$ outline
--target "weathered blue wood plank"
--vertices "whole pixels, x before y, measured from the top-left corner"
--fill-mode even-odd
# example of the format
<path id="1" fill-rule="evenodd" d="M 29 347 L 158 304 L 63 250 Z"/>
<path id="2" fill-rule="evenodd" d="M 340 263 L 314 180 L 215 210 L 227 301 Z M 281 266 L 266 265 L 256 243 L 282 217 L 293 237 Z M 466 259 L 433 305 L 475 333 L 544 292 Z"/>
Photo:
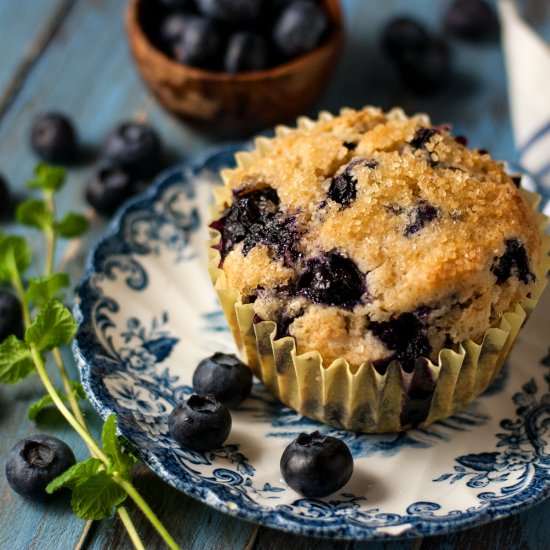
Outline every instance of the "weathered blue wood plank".
<path id="1" fill-rule="evenodd" d="M 48 32 L 60 9 L 66 4 L 68 0 L 42 0 L 38 2 L 31 0 L 19 0 L 15 2 L 8 0 L 0 0 L 0 27 L 2 46 L 0 50 L 0 102 L 22 64 L 29 62 L 41 52 L 41 42 L 47 40 Z"/>
<path id="2" fill-rule="evenodd" d="M 62 109 L 74 117 L 86 145 L 93 149 L 112 126 L 123 118 L 146 115 L 160 131 L 169 147 L 172 160 L 177 160 L 200 153 L 212 142 L 171 119 L 151 100 L 134 71 L 123 34 L 122 14 L 125 3 L 112 0 L 78 0 L 64 21 L 62 27 L 37 61 L 7 112 L 0 121 L 0 167 L 20 190 L 35 161 L 28 149 L 28 129 L 35 113 L 48 109 Z M 456 62 L 461 76 L 454 88 L 428 99 L 418 99 L 408 94 L 398 85 L 390 67 L 380 52 L 378 37 L 382 26 L 391 16 L 408 12 L 438 28 L 443 3 L 432 0 L 387 0 L 383 3 L 344 0 L 350 38 L 346 55 L 336 77 L 317 107 L 335 110 L 343 105 L 380 104 L 386 108 L 400 103 L 409 111 L 423 110 L 431 113 L 436 122 L 451 121 L 458 132 L 468 135 L 473 145 L 487 147 L 498 157 L 513 158 L 514 152 L 507 112 L 502 58 L 497 45 L 467 46 L 455 43 Z M 486 548 L 512 548 L 511 543 L 535 549 L 542 548 L 550 536 L 550 526 L 545 519 L 550 511 L 550 501 L 514 518 L 458 534 L 430 539 L 373 545 L 329 542 L 282 534 L 222 515 L 171 489 L 142 470 L 136 481 L 162 519 L 185 548 L 243 548 L 261 550 L 289 547 L 318 548 L 386 548 L 396 550 L 415 548 L 476 548 L 482 539 Z M 30 505 L 12 493 L 0 475 L 0 492 L 4 506 L 0 515 L 0 548 L 73 548 L 83 525 L 63 504 L 46 507 Z M 79 458 L 86 456 L 84 448 L 75 435 L 61 422 L 45 415 L 37 427 L 25 419 L 25 409 L 29 402 L 41 395 L 37 381 L 30 381 L 17 388 L 0 388 L 0 462 L 16 439 L 40 430 L 55 433 L 70 442 Z M 0 19 L 9 6 L 14 28 L 27 28 L 36 36 L 46 3 L 58 5 L 51 0 L 32 3 L 32 19 L 25 10 L 32 0 L 11 1 L 0 0 Z M 114 519 L 100 523 L 91 538 L 91 548 L 129 547 L 129 543 L 118 521 Z M 91 169 L 85 166 L 71 170 L 68 189 L 62 195 L 60 210 L 83 207 L 83 184 Z M 550 37 L 550 11 L 547 4 L 532 0 L 523 4 L 546 37 Z M 142 517 L 132 514 L 148 548 L 162 548 Z M 37 239 L 33 245 L 39 256 L 42 246 Z M 5 38 L 3 25 L 0 45 L 5 50 Z"/>

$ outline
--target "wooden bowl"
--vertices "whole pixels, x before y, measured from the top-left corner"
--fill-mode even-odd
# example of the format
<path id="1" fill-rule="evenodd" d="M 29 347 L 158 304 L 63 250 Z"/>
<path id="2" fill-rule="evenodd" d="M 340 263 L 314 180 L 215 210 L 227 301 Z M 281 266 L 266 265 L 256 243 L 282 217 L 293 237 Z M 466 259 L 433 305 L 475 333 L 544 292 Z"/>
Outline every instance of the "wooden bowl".
<path id="1" fill-rule="evenodd" d="M 231 136 L 243 136 L 278 123 L 290 120 L 301 114 L 316 100 L 327 84 L 335 68 L 343 46 L 343 23 L 339 0 L 322 0 L 331 21 L 331 32 L 317 48 L 296 59 L 265 70 L 233 74 L 200 69 L 180 64 L 172 59 L 151 41 L 142 28 L 144 6 L 148 0 L 132 0 L 127 9 L 126 24 L 131 50 L 141 76 L 163 106 L 178 116 L 218 135 Z"/>

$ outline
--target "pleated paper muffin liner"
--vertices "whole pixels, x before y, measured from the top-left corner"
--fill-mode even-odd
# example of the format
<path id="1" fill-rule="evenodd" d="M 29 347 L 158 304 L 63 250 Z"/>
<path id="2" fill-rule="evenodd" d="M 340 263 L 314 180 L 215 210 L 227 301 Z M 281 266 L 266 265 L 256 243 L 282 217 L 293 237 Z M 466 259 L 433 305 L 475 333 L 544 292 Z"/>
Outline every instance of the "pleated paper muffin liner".
<path id="1" fill-rule="evenodd" d="M 503 365 L 524 322 L 537 303 L 547 283 L 547 274 L 550 268 L 550 237 L 543 233 L 549 218 L 534 211 L 541 238 L 541 260 L 536 270 L 537 281 L 528 298 L 516 304 L 502 316 L 497 326 L 489 328 L 478 342 L 467 340 L 457 346 L 458 351 L 446 347 L 439 352 L 437 364 L 424 357 L 418 358 L 411 372 L 406 371 L 398 361 L 392 361 L 383 375 L 369 362 L 354 368 L 342 357 L 325 366 L 318 351 L 298 354 L 295 339 L 291 336 L 275 339 L 277 327 L 274 321 L 254 322 L 253 304 L 243 304 L 239 292 L 228 287 L 224 271 L 219 268 L 221 257 L 219 250 L 220 233 L 212 229 L 208 244 L 210 274 L 238 349 L 253 372 L 278 399 L 304 416 L 336 427 L 370 433 L 389 433 L 427 425 L 455 413 L 477 397 L 491 384 Z M 259 138 L 255 140 L 256 150 L 236 154 L 237 164 L 243 168 L 262 157 L 270 149 L 271 139 Z M 212 209 L 213 219 L 219 219 L 230 201 L 229 191 L 224 187 L 215 189 L 215 203 Z M 535 211 L 539 200 L 537 194 L 520 189 L 521 193 Z M 311 128 L 317 122 L 306 118 L 300 118 L 298 128 Z M 288 135 L 294 129 L 282 126 L 276 128 L 276 136 Z M 386 116 L 400 118 L 406 117 L 401 110 L 395 109 Z M 330 113 L 321 113 L 319 121 L 333 118 Z M 420 114 L 419 120 L 429 123 L 429 119 Z"/>

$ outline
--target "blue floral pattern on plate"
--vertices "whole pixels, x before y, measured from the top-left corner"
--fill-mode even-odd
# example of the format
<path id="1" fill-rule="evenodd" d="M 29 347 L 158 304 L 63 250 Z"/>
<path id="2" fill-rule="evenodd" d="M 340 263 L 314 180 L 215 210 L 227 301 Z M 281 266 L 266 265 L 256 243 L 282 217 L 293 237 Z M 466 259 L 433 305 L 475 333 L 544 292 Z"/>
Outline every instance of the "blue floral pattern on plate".
<path id="1" fill-rule="evenodd" d="M 282 405 L 257 382 L 249 399 L 233 412 L 233 429 L 226 446 L 203 454 L 178 447 L 168 434 L 167 417 L 172 407 L 192 392 L 191 379 L 197 361 L 215 351 L 235 349 L 206 272 L 206 226 L 212 186 L 219 184 L 218 170 L 233 165 L 233 153 L 242 146 L 235 145 L 213 152 L 191 166 L 178 167 L 163 174 L 146 195 L 128 204 L 92 253 L 78 292 L 77 316 L 80 323 L 74 349 L 86 392 L 101 416 L 116 412 L 120 433 L 151 468 L 171 485 L 219 510 L 269 526 L 302 534 L 367 540 L 450 532 L 518 511 L 544 498 L 550 489 L 550 359 L 543 311 L 550 306 L 548 291 L 528 324 L 529 344 L 521 336 L 507 366 L 489 390 L 464 411 L 431 427 L 400 434 L 368 435 L 337 430 L 314 423 Z M 354 476 L 342 491 L 325 499 L 302 499 L 285 485 L 279 473 L 279 459 L 285 447 L 299 432 L 318 429 L 346 440 L 355 458 Z"/>

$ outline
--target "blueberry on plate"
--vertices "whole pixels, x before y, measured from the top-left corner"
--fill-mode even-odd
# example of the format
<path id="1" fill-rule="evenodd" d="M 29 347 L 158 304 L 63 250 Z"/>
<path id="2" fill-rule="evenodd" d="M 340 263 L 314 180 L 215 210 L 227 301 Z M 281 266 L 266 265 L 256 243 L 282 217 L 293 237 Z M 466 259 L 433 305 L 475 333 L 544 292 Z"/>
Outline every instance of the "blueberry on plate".
<path id="1" fill-rule="evenodd" d="M 329 25 L 329 21 L 326 13 L 320 5 L 310 0 L 299 0 L 289 4 L 281 13 L 274 26 L 273 31 L 273 41 L 282 54 L 288 57 L 294 57 L 306 53 L 318 45 L 322 37 Z"/>
<path id="2" fill-rule="evenodd" d="M 4 216 L 9 212 L 11 204 L 11 194 L 9 185 L 5 177 L 0 173 L 0 216 Z"/>
<path id="3" fill-rule="evenodd" d="M 136 185 L 131 175 L 115 165 L 109 164 L 103 164 L 89 181 L 86 188 L 86 200 L 97 212 L 105 216 L 111 216 L 122 204 L 125 201 L 134 194 Z"/>
<path id="4" fill-rule="evenodd" d="M 220 403 L 228 407 L 235 407 L 244 401 L 250 394 L 252 387 L 252 373 L 248 366 L 241 361 L 234 355 L 222 353 L 216 353 L 209 357 L 202 360 L 198 365 L 193 375 L 193 387 L 196 393 L 200 395 L 213 394 Z"/>
<path id="5" fill-rule="evenodd" d="M 0 288 L 0 343 L 13 334 L 22 340 L 24 333 L 24 328 L 22 310 L 22 305 L 16 296 L 9 290 L 4 288 Z"/>
<path id="6" fill-rule="evenodd" d="M 196 0 L 197 6 L 203 15 L 211 18 L 241 23 L 247 21 L 251 21 L 257 19 L 261 13 L 262 5 L 265 0 Z"/>
<path id="7" fill-rule="evenodd" d="M 77 139 L 76 132 L 72 123 L 68 117 L 59 113 L 48 113 L 37 116 L 34 121 L 31 133 L 31 143 L 34 150 L 43 160 L 53 163 L 66 164 L 74 161 L 77 154 Z"/>
<path id="8" fill-rule="evenodd" d="M 327 496 L 341 489 L 351 478 L 353 471 L 353 458 L 349 449 L 345 443 L 339 439 L 321 434 L 318 430 L 309 434 L 302 433 L 284 450 L 280 463 L 281 473 L 286 483 L 295 491 L 308 498 L 319 498 Z"/>
<path id="9" fill-rule="evenodd" d="M 444 20 L 445 26 L 450 32 L 456 36 L 467 40 L 478 41 L 486 39 L 492 39 L 497 35 L 499 26 L 497 17 L 492 7 L 486 2 L 482 0 L 455 0 L 449 7 Z"/>
<path id="10" fill-rule="evenodd" d="M 179 40 L 173 44 L 172 53 L 175 60 L 183 64 L 195 67 L 207 69 L 215 69 L 219 68 L 223 54 L 223 49 L 224 45 L 220 33 L 215 24 L 205 18 L 197 16 L 189 17 L 184 32 Z"/>
<path id="11" fill-rule="evenodd" d="M 219 448 L 225 441 L 230 433 L 232 422 L 231 416 L 227 408 L 212 395 L 201 396 L 193 394 L 185 401 L 176 406 L 171 413 L 169 419 L 169 429 L 172 436 L 180 445 L 198 451 L 204 451 Z"/>
<path id="12" fill-rule="evenodd" d="M 224 70 L 231 73 L 262 70 L 267 67 L 268 61 L 268 47 L 264 38 L 260 34 L 249 32 L 239 32 L 232 35 L 229 39 L 225 54 L 224 65 Z"/>
<path id="13" fill-rule="evenodd" d="M 45 489 L 48 484 L 76 463 L 74 454 L 67 444 L 55 437 L 43 434 L 39 434 L 19 441 L 11 450 L 6 463 L 6 479 L 13 490 L 22 496 L 35 500 L 47 500 L 54 497 L 46 493 Z"/>
<path id="14" fill-rule="evenodd" d="M 156 169 L 160 160 L 161 150 L 161 143 L 158 135 L 154 129 L 148 124 L 136 122 L 123 122 L 111 131 L 105 140 L 103 151 L 105 158 L 129 172 L 135 174 L 150 173 Z"/>

